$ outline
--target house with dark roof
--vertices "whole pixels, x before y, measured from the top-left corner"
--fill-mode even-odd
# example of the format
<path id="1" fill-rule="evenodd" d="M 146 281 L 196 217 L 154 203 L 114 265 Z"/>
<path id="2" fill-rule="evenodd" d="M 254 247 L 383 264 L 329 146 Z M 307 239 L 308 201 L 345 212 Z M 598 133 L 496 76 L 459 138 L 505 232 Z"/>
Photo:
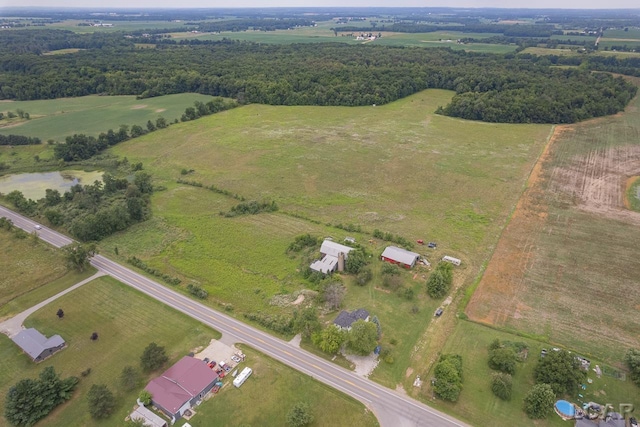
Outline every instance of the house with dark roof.
<path id="1" fill-rule="evenodd" d="M 34 362 L 40 362 L 66 346 L 65 341 L 58 335 L 47 338 L 34 328 L 28 328 L 23 330 L 12 338 L 12 341 L 18 345 L 23 351 L 31 357 Z"/>
<path id="2" fill-rule="evenodd" d="M 416 263 L 420 256 L 418 253 L 413 252 L 394 246 L 387 246 L 381 255 L 381 260 L 391 263 L 400 265 L 408 269 L 414 267 Z"/>
<path id="3" fill-rule="evenodd" d="M 219 376 L 201 360 L 189 356 L 185 356 L 167 370 L 160 376 L 150 381 L 145 388 L 152 396 L 152 404 L 168 416 L 172 424 L 184 415 L 185 411 L 197 404 L 214 386 Z"/>
<path id="4" fill-rule="evenodd" d="M 614 412 L 609 412 L 602 418 L 598 418 L 593 420 L 586 418 L 577 418 L 576 420 L 575 427 L 625 427 L 626 423 L 625 419 L 621 414 Z"/>
<path id="5" fill-rule="evenodd" d="M 345 330 L 350 330 L 352 325 L 355 321 L 360 320 L 369 321 L 370 316 L 368 311 L 362 308 L 349 312 L 345 310 L 341 311 L 334 321 L 333 323 L 337 326 Z"/>

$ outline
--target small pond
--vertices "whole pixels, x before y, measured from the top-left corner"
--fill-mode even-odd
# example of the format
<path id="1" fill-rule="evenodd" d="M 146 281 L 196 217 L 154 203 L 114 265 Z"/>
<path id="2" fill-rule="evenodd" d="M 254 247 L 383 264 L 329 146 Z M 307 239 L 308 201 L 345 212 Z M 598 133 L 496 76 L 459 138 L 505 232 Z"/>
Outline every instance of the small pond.
<path id="1" fill-rule="evenodd" d="M 8 175 L 0 177 L 0 193 L 7 194 L 14 190 L 18 190 L 22 192 L 26 198 L 30 199 L 37 200 L 45 196 L 46 189 L 57 189 L 62 194 L 67 191 L 74 185 L 79 184 L 86 185 L 94 183 L 97 180 L 101 181 L 104 172 L 98 171 L 88 172 L 76 170 L 67 170 L 62 171 L 39 173 L 28 173 Z"/>

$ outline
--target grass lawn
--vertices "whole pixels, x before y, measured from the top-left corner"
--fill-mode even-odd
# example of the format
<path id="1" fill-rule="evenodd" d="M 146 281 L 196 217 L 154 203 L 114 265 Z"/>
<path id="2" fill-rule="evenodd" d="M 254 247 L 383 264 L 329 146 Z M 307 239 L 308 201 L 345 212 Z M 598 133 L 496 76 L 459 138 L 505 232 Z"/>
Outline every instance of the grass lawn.
<path id="1" fill-rule="evenodd" d="M 463 418 L 474 425 L 511 426 L 515 425 L 530 426 L 562 426 L 567 424 L 553 413 L 545 420 L 535 421 L 529 420 L 521 409 L 524 397 L 534 383 L 533 372 L 542 348 L 550 349 L 550 345 L 495 330 L 481 325 L 466 321 L 459 321 L 454 331 L 442 352 L 460 354 L 463 359 L 463 369 L 464 381 L 461 395 L 457 403 L 448 403 L 435 399 L 431 399 L 432 393 L 426 380 L 422 388 L 423 396 L 440 409 Z M 511 401 L 505 402 L 494 396 L 490 388 L 490 378 L 493 371 L 487 366 L 488 346 L 496 337 L 502 341 L 525 342 L 529 348 L 527 361 L 518 364 L 513 379 L 513 393 Z M 567 397 L 569 401 L 578 404 L 582 402 L 612 403 L 617 411 L 619 403 L 633 403 L 637 409 L 640 404 L 640 395 L 636 386 L 630 381 L 623 381 L 604 375 L 599 379 L 591 369 L 588 375 L 593 381 L 592 385 L 585 382 L 586 390 L 581 390 L 582 397 L 575 395 Z M 591 359 L 593 369 L 597 363 L 602 368 L 602 362 Z M 423 379 L 431 378 L 433 373 L 422 375 Z"/>
<path id="2" fill-rule="evenodd" d="M 122 391 L 118 379 L 123 367 L 129 365 L 138 367 L 140 354 L 148 343 L 154 341 L 165 347 L 172 363 L 197 346 L 206 345 L 210 339 L 219 337 L 218 333 L 110 278 L 100 278 L 57 300 L 54 307 L 48 306 L 38 311 L 24 322 L 26 327 L 35 327 L 46 335 L 60 334 L 68 344 L 67 348 L 40 364 L 34 364 L 4 335 L 0 335 L 0 412 L 9 387 L 22 378 L 35 377 L 47 366 L 53 366 L 62 377 L 73 375 L 79 376 L 81 372 L 91 367 L 91 373 L 81 381 L 71 401 L 60 407 L 38 424 L 43 426 L 80 425 L 86 426 L 119 425 L 132 408 L 137 394 L 154 374 L 141 376 L 138 388 L 131 392 Z M 229 382 L 221 393 L 198 408 L 195 421 L 203 424 L 239 425 L 246 422 L 264 425 L 283 425 L 288 410 L 298 401 L 308 402 L 316 417 L 315 425 L 338 425 L 377 426 L 377 420 L 360 403 L 249 348 L 245 348 L 247 364 L 254 369 L 254 374 L 240 390 L 234 388 Z M 109 419 L 99 422 L 90 418 L 85 401 L 87 392 L 93 383 L 105 383 L 116 396 L 117 404 L 115 412 Z M 54 311 L 61 306 L 66 314 L 62 321 L 57 318 Z M 95 330 L 99 335 L 98 341 L 92 343 L 88 338 Z"/>
<path id="3" fill-rule="evenodd" d="M 81 274 L 67 269 L 62 252 L 40 241 L 34 241 L 31 236 L 21 239 L 17 238 L 15 233 L 0 228 L 0 319 L 5 318 L 18 313 L 38 302 L 76 283 L 93 274 L 93 269 Z"/>
<path id="4" fill-rule="evenodd" d="M 35 327 L 47 336 L 59 334 L 66 340 L 68 347 L 40 364 L 34 364 L 6 336 L 0 336 L 0 406 L 4 405 L 4 399 L 9 387 L 20 379 L 28 377 L 33 378 L 47 366 L 53 366 L 62 378 L 72 375 L 79 376 L 82 371 L 91 368 L 89 376 L 82 378 L 72 400 L 55 411 L 38 425 L 47 426 L 74 425 L 118 425 L 131 410 L 138 392 L 143 388 L 150 376 L 140 379 L 140 388 L 128 393 L 121 389 L 118 379 L 123 367 L 127 365 L 139 367 L 139 358 L 144 348 L 153 341 L 165 347 L 172 363 L 197 346 L 207 344 L 211 338 L 219 336 L 216 332 L 110 278 L 100 278 L 57 300 L 55 306 L 46 306 L 27 319 L 25 327 Z M 117 398 L 116 412 L 108 420 L 101 422 L 92 421 L 87 411 L 86 394 L 93 383 L 105 383 Z M 60 306 L 66 314 L 63 320 L 57 319 L 55 312 Z M 89 338 L 93 331 L 99 332 L 99 339 L 92 343 Z"/>
<path id="5" fill-rule="evenodd" d="M 49 140 L 64 141 L 66 137 L 78 133 L 95 136 L 110 129 L 117 130 L 122 123 L 131 126 L 136 124 L 145 128 L 148 120 L 154 121 L 162 116 L 169 122 L 180 117 L 186 108 L 192 106 L 195 101 L 207 102 L 213 97 L 192 93 L 184 93 L 137 100 L 135 96 L 99 96 L 95 95 L 75 98 L 63 98 L 51 100 L 19 101 L 0 101 L 0 112 L 21 110 L 29 113 L 31 120 L 12 119 L 9 125 L 0 126 L 0 135 L 15 134 L 38 137 L 44 142 Z"/>
<path id="6" fill-rule="evenodd" d="M 284 365 L 245 346 L 243 350 L 247 356 L 246 363 L 240 364 L 240 371 L 245 365 L 252 368 L 253 373 L 239 389 L 234 387 L 229 380 L 217 395 L 197 408 L 197 414 L 192 420 L 191 425 L 205 425 L 238 426 L 242 425 L 265 426 L 282 426 L 286 424 L 287 413 L 297 402 L 304 402 L 308 404 L 314 416 L 314 421 L 310 426 L 378 426 L 375 416 L 360 403 L 323 384 L 317 382 L 305 375 L 299 374 Z M 180 421 L 175 425 L 182 426 L 184 422 Z"/>

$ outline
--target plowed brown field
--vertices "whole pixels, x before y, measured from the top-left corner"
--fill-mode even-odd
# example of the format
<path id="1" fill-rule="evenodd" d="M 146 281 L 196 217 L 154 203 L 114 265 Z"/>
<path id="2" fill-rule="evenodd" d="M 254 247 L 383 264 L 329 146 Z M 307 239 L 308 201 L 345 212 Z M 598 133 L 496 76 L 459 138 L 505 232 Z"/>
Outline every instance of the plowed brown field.
<path id="1" fill-rule="evenodd" d="M 612 363 L 618 363 L 628 347 L 640 347 L 640 213 L 625 208 L 625 192 L 628 178 L 640 174 L 640 117 L 637 97 L 625 113 L 570 126 L 558 126 L 529 178 L 528 185 L 501 237 L 484 275 L 466 310 L 467 315 L 473 320 L 536 335 L 579 351 L 605 358 Z"/>

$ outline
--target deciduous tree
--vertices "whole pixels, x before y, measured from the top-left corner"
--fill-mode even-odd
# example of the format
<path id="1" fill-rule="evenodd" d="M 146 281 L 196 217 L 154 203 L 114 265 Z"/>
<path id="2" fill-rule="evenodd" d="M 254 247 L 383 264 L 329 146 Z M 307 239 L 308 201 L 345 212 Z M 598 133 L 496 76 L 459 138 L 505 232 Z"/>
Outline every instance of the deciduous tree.
<path id="1" fill-rule="evenodd" d="M 355 322 L 351 325 L 351 329 L 348 333 L 347 338 L 347 348 L 357 354 L 364 355 L 370 354 L 376 348 L 378 336 L 377 327 L 373 322 L 367 322 L 361 319 Z"/>
<path id="2" fill-rule="evenodd" d="M 556 397 L 553 390 L 549 384 L 535 384 L 525 397 L 523 404 L 523 408 L 528 417 L 532 419 L 542 419 L 547 417 L 552 410 Z"/>
<path id="3" fill-rule="evenodd" d="M 288 426 L 293 427 L 303 427 L 309 425 L 313 421 L 314 417 L 310 409 L 309 405 L 303 402 L 300 402 L 295 404 L 292 408 L 287 414 L 286 420 Z"/>
<path id="4" fill-rule="evenodd" d="M 89 390 L 87 397 L 89 408 L 89 412 L 94 419 L 104 419 L 110 416 L 115 408 L 115 397 L 105 384 L 93 384 Z"/>

